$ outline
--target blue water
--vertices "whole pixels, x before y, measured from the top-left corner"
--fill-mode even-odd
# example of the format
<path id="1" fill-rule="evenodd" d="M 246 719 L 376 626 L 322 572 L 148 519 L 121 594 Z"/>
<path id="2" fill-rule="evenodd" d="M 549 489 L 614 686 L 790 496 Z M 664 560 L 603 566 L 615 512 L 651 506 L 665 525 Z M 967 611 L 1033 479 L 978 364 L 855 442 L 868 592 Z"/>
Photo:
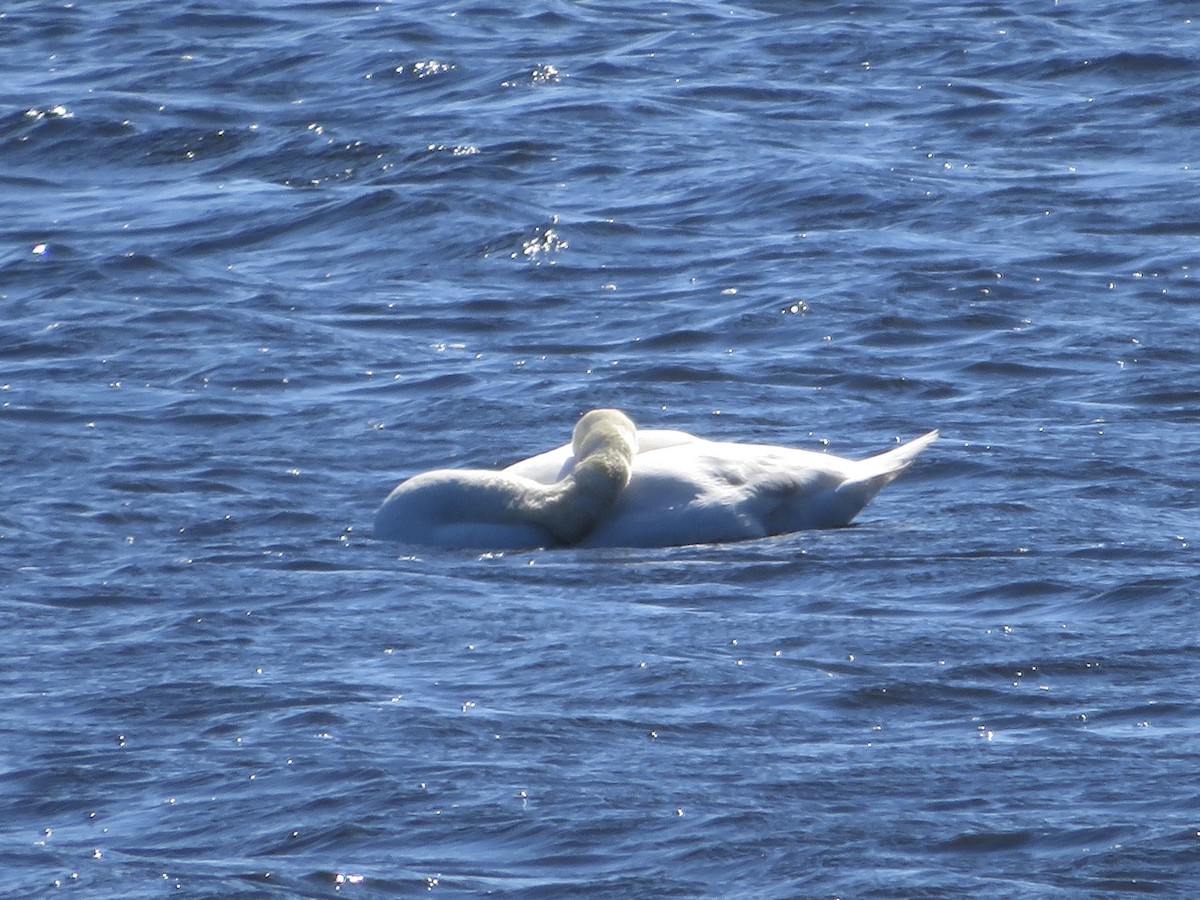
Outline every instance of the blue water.
<path id="1" fill-rule="evenodd" d="M 0 8 L 0 844 L 0 885 L 14 896 L 515 897 L 1194 897 L 1200 889 L 1200 646 L 1197 642 L 1200 404 L 1200 9 L 1182 2 L 550 2 L 519 4 L 261 0 L 11 0 Z M 563 442 L 581 411 L 617 405 L 643 425 L 862 456 L 937 426 L 944 438 L 847 528 L 731 545 L 652 550 L 424 553 L 370 539 L 373 509 L 402 477 L 443 465 L 494 467 Z"/>

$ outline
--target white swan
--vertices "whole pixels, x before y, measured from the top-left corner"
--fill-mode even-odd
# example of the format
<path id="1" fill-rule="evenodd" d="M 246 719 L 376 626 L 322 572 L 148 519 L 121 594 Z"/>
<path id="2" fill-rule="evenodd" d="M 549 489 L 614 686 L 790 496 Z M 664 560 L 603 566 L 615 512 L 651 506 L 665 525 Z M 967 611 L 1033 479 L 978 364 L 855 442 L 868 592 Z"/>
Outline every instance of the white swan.
<path id="1" fill-rule="evenodd" d="M 567 544 L 585 547 L 650 547 L 736 541 L 814 528 L 847 526 L 864 506 L 938 437 L 936 430 L 884 453 L 859 461 L 792 448 L 710 441 L 674 430 L 639 430 L 616 410 L 593 410 L 576 425 L 573 443 L 521 461 L 500 472 L 442 471 L 420 475 L 398 486 L 376 515 L 376 537 L 438 546 L 512 549 Z M 632 459 L 631 470 L 620 471 L 625 459 Z"/>

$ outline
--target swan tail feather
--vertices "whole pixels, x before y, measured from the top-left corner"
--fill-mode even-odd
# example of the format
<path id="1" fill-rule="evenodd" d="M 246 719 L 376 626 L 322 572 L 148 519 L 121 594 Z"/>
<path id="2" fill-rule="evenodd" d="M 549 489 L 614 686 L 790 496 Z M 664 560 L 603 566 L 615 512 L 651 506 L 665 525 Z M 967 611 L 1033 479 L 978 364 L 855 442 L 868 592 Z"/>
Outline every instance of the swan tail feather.
<path id="1" fill-rule="evenodd" d="M 934 430 L 892 449 L 860 461 L 848 482 L 874 481 L 880 479 L 879 488 L 883 487 L 896 477 L 915 461 L 918 455 L 939 438 L 938 430 Z"/>
<path id="2" fill-rule="evenodd" d="M 914 462 L 918 455 L 938 438 L 938 431 L 934 430 L 898 447 L 858 462 L 849 477 L 834 492 L 838 499 L 830 508 L 838 510 L 836 517 L 840 525 L 848 524 L 881 490 Z"/>

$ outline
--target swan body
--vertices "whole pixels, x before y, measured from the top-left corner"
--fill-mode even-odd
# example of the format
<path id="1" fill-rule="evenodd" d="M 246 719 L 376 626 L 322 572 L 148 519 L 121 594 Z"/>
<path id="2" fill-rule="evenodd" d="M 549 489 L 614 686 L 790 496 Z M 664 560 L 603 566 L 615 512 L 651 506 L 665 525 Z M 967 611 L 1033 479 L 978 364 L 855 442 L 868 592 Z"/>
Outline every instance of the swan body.
<path id="1" fill-rule="evenodd" d="M 737 541 L 808 529 L 847 526 L 868 502 L 938 437 L 935 430 L 881 454 L 858 461 L 787 447 L 711 441 L 675 430 L 637 430 L 624 415 L 614 410 L 595 410 L 581 418 L 570 444 L 525 459 L 501 471 L 441 470 L 420 475 L 401 484 L 384 503 L 376 516 L 376 537 L 435 546 L 512 549 L 568 544 L 583 547 L 654 547 Z"/>

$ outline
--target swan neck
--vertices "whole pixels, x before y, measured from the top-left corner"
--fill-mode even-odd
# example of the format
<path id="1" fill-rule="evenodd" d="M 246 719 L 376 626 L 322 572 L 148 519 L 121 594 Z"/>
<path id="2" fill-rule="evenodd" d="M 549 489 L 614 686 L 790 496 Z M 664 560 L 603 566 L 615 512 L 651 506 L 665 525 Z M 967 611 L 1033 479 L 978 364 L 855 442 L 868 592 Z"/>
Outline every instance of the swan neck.
<path id="1" fill-rule="evenodd" d="M 575 452 L 575 463 L 572 471 L 558 482 L 527 498 L 526 513 L 565 544 L 573 544 L 583 539 L 613 507 L 631 478 L 633 459 L 637 451 L 636 428 L 628 417 L 616 410 L 595 410 L 582 417 L 575 427 L 572 444 Z"/>

